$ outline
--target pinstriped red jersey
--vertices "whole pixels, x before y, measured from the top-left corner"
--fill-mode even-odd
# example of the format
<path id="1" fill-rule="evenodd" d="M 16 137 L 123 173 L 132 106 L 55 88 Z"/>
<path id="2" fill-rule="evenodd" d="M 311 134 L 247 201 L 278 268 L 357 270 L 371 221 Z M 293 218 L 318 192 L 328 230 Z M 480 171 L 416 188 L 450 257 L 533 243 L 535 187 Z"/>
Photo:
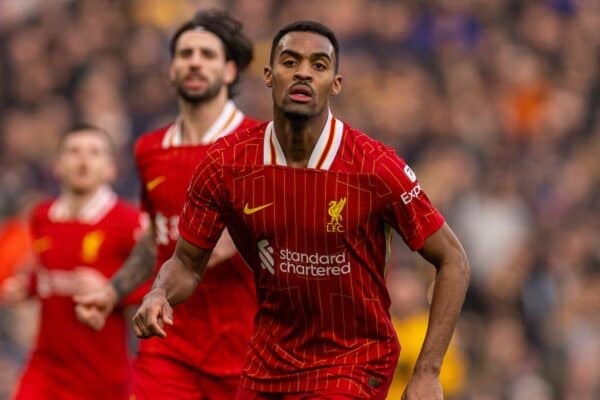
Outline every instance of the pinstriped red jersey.
<path id="1" fill-rule="evenodd" d="M 242 255 L 254 270 L 259 303 L 256 326 L 245 362 L 242 384 L 244 388 L 261 392 L 282 392 L 329 391 L 344 392 L 371 398 L 389 383 L 398 358 L 399 346 L 389 315 L 390 300 L 385 283 L 391 227 L 397 230 L 412 250 L 421 249 L 426 238 L 439 229 L 444 221 L 442 215 L 431 205 L 410 168 L 389 148 L 330 116 L 315 146 L 307 168 L 289 168 L 271 123 L 223 139 L 216 143 L 196 169 L 180 221 L 180 232 L 185 239 L 202 248 L 209 248 L 214 245 L 222 229 L 227 226 Z"/>
<path id="2" fill-rule="evenodd" d="M 243 359 L 252 330 L 252 322 L 257 306 L 252 274 L 240 256 L 236 255 L 226 262 L 209 270 L 204 281 L 200 284 L 189 301 L 177 306 L 174 311 L 175 326 L 167 328 L 168 338 L 164 340 L 156 338 L 142 341 L 140 345 L 140 354 L 165 357 L 209 373 L 219 375 L 240 375 Z M 196 166 L 204 157 L 211 143 L 218 138 L 237 130 L 244 130 L 258 123 L 244 115 L 229 101 L 220 116 L 204 135 L 202 142 L 196 145 L 183 145 L 181 126 L 179 121 L 162 129 L 142 135 L 136 144 L 135 157 L 142 186 L 142 207 L 150 216 L 153 223 L 158 253 L 157 257 L 156 270 L 172 255 L 178 235 L 178 218 L 184 203 L 186 191 Z"/>

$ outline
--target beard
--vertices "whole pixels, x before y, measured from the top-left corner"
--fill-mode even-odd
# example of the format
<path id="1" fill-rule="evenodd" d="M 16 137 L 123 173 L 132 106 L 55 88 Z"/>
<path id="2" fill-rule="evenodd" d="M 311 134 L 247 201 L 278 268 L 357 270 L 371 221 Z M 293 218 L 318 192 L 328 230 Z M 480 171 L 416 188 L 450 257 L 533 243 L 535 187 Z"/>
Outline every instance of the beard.
<path id="1" fill-rule="evenodd" d="M 202 103 L 207 102 L 215 98 L 219 93 L 223 85 L 223 81 L 222 77 L 218 77 L 215 81 L 209 84 L 204 91 L 195 93 L 191 93 L 186 90 L 181 80 L 176 85 L 176 89 L 178 96 L 188 103 L 196 105 Z"/>

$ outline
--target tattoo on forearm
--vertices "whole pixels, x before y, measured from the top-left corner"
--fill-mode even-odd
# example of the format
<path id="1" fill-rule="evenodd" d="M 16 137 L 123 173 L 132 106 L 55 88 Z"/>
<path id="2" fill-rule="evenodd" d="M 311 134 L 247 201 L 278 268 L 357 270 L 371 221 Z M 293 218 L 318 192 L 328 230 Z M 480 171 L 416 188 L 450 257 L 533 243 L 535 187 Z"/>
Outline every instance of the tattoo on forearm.
<path id="1" fill-rule="evenodd" d="M 117 293 L 119 300 L 126 296 L 151 277 L 156 258 L 156 246 L 153 240 L 152 234 L 148 233 L 141 238 L 136 244 L 128 258 L 123 265 L 111 280 L 111 283 Z"/>

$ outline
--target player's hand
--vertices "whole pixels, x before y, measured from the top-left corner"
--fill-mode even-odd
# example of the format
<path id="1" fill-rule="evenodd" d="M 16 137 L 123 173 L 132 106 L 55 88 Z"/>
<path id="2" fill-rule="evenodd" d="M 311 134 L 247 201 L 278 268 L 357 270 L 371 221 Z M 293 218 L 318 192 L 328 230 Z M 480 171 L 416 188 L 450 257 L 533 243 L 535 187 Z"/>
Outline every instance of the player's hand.
<path id="1" fill-rule="evenodd" d="M 12 304 L 17 303 L 24 300 L 28 297 L 28 290 L 29 276 L 26 274 L 18 274 L 13 276 L 9 276 L 0 283 L 0 301 L 5 303 Z"/>
<path id="2" fill-rule="evenodd" d="M 136 336 L 140 338 L 148 338 L 154 336 L 158 336 L 162 338 L 166 338 L 166 333 L 164 329 L 164 325 L 173 325 L 173 311 L 166 297 L 164 289 L 154 288 L 144 298 L 143 303 L 137 311 L 133 318 L 134 325 L 133 325 Z"/>
<path id="3" fill-rule="evenodd" d="M 440 383 L 439 378 L 436 374 L 430 373 L 422 373 L 416 372 L 410 379 L 404 392 L 401 399 L 404 400 L 443 400 L 443 396 L 442 387 Z"/>
<path id="4" fill-rule="evenodd" d="M 74 276 L 75 278 L 73 283 L 77 286 L 73 288 L 74 295 L 84 294 L 96 291 L 103 287 L 108 283 L 108 279 L 98 270 L 90 267 L 80 266 L 74 269 Z"/>
<path id="5" fill-rule="evenodd" d="M 112 311 L 118 302 L 118 295 L 112 284 L 108 283 L 91 292 L 74 296 L 74 300 L 76 303 L 75 309 L 76 315 L 79 321 L 97 331 L 102 329 L 108 316 Z"/>

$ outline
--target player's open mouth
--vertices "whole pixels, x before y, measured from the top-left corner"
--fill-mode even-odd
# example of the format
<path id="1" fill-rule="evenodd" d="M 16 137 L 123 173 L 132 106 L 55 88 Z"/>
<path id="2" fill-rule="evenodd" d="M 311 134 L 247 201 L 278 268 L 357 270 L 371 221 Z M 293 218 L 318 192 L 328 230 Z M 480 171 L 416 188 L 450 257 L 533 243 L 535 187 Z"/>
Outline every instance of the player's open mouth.
<path id="1" fill-rule="evenodd" d="M 198 76 L 189 76 L 185 78 L 183 82 L 185 87 L 193 89 L 198 88 L 202 88 L 206 85 L 207 81 L 204 77 Z"/>
<path id="2" fill-rule="evenodd" d="M 299 84 L 292 87 L 289 92 L 289 97 L 292 101 L 296 102 L 305 103 L 310 102 L 313 96 L 313 90 L 308 86 L 303 84 Z"/>

